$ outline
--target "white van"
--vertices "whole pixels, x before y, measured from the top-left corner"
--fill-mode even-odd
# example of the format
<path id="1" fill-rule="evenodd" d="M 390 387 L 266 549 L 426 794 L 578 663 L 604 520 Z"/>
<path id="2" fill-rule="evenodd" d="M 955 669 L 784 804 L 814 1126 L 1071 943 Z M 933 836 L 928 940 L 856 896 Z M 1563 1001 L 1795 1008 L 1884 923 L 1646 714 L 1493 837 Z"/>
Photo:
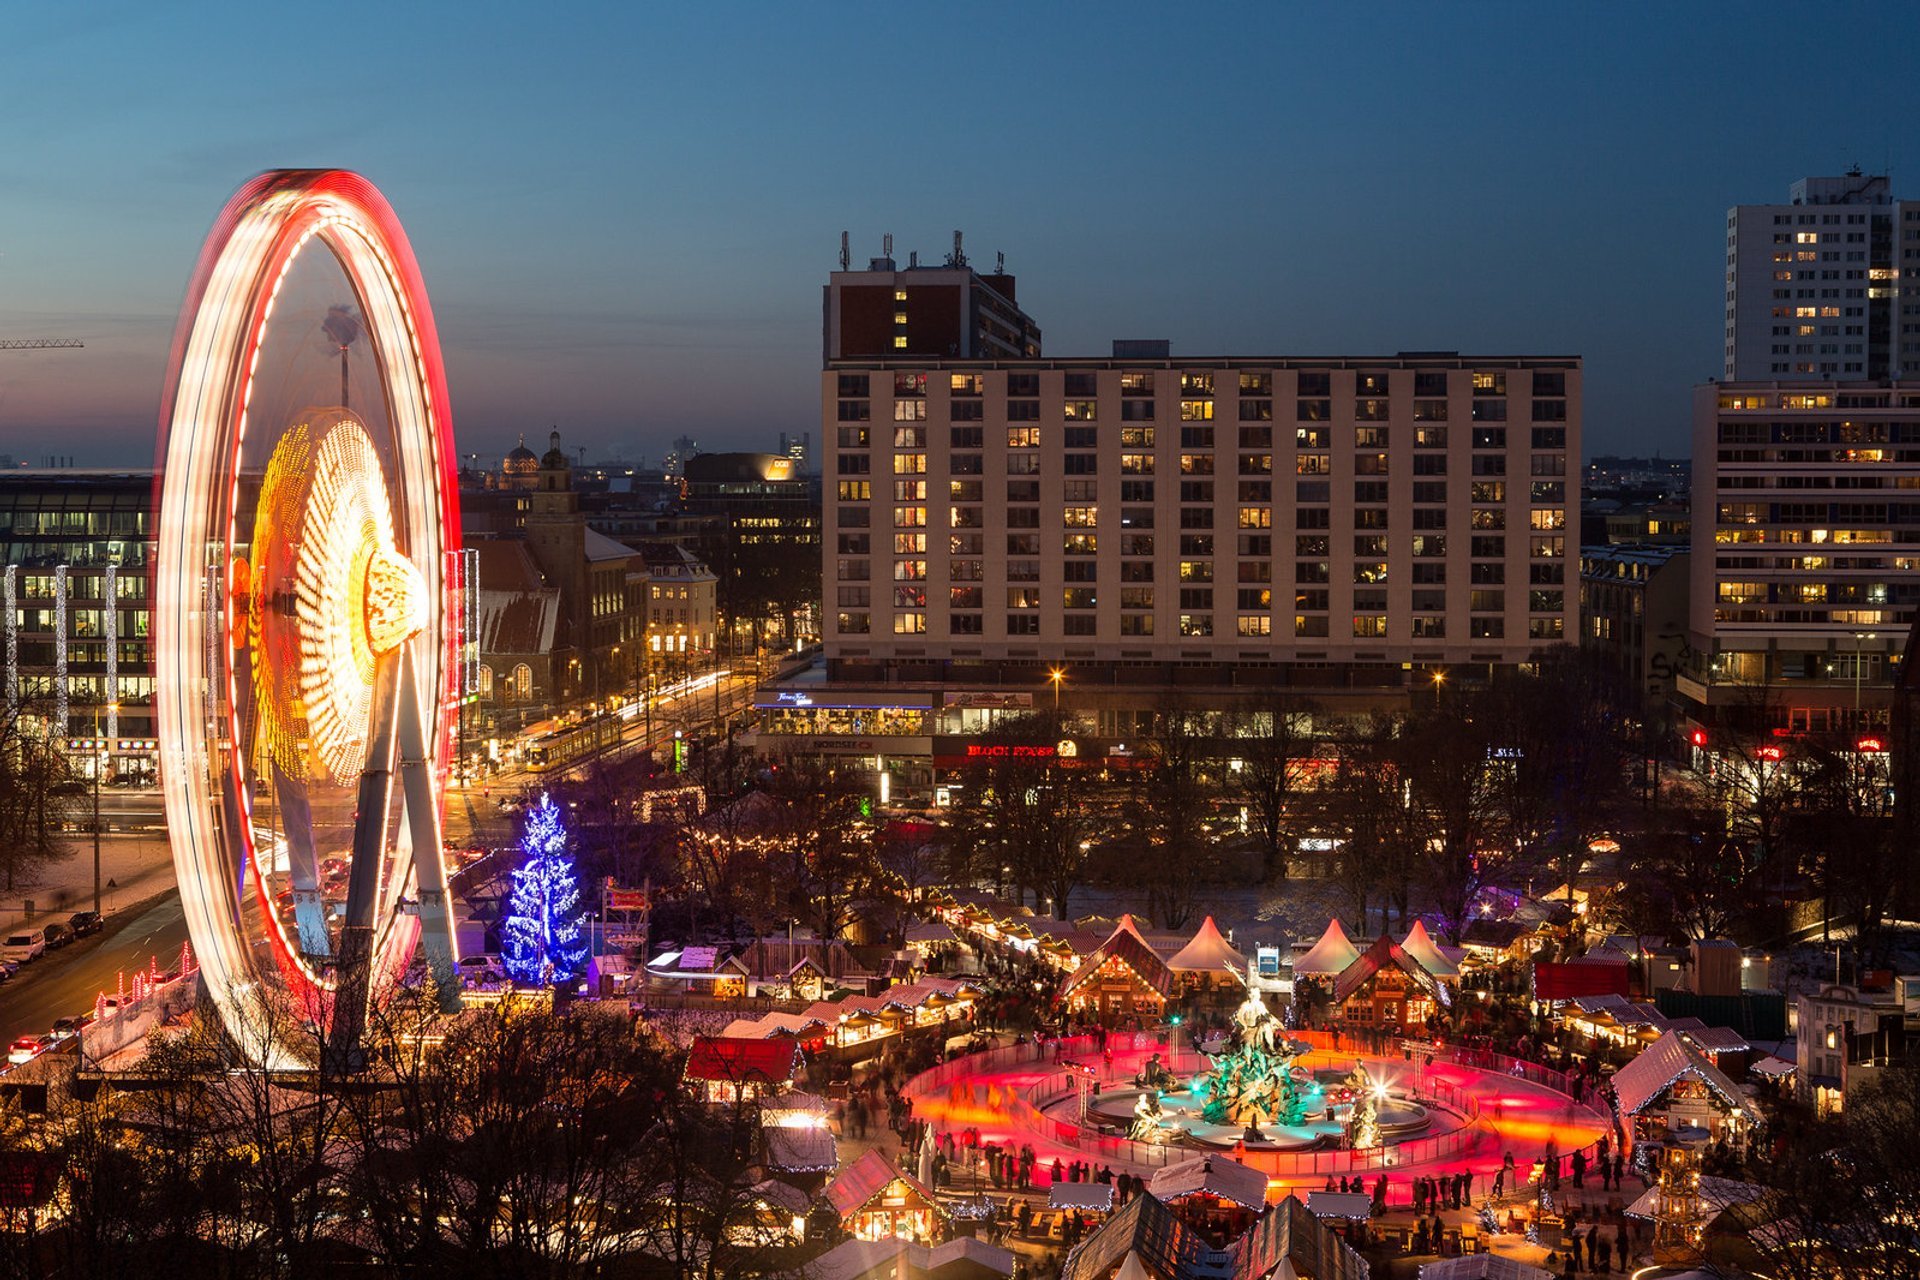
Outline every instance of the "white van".
<path id="1" fill-rule="evenodd" d="M 27 928 L 10 933 L 0 947 L 0 955 L 7 959 L 22 962 L 30 961 L 41 956 L 46 949 L 46 932 L 44 928 Z"/>

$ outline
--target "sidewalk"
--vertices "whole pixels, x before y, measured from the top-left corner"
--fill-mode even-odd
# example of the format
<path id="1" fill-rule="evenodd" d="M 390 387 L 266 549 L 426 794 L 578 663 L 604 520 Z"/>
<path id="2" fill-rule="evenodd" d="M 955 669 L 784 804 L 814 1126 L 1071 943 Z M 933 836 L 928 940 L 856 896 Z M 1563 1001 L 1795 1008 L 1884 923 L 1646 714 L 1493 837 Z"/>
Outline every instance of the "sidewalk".
<path id="1" fill-rule="evenodd" d="M 101 839 L 102 908 L 107 915 L 126 910 L 174 886 L 175 880 L 169 845 L 163 836 L 107 834 Z M 18 883 L 0 899 L 0 927 L 10 927 L 25 920 L 24 903 L 33 902 L 37 923 L 63 922 L 69 914 L 93 907 L 93 836 L 82 832 L 71 841 L 72 857 L 43 869 L 31 886 Z"/>

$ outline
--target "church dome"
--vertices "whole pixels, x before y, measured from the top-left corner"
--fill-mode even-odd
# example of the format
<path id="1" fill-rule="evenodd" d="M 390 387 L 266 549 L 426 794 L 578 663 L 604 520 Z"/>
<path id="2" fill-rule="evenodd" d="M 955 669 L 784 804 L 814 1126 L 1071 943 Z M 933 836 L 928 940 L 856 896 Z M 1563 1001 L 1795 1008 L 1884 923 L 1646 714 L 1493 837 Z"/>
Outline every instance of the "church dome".
<path id="1" fill-rule="evenodd" d="M 524 435 L 522 435 L 519 444 L 503 459 L 502 472 L 506 477 L 525 476 L 531 477 L 539 465 L 539 459 L 525 444 Z"/>

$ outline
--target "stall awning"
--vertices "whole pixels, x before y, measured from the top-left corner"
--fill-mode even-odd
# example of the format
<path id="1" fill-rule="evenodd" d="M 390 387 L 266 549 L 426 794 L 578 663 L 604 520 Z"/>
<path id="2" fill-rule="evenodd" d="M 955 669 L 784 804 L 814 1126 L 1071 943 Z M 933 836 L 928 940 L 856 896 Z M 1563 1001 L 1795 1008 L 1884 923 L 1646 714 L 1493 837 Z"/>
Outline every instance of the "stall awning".
<path id="1" fill-rule="evenodd" d="M 1107 1212 L 1111 1210 L 1114 1200 L 1114 1186 L 1108 1183 L 1094 1183 L 1056 1182 L 1050 1188 L 1048 1206 L 1054 1209 L 1074 1209 Z"/>

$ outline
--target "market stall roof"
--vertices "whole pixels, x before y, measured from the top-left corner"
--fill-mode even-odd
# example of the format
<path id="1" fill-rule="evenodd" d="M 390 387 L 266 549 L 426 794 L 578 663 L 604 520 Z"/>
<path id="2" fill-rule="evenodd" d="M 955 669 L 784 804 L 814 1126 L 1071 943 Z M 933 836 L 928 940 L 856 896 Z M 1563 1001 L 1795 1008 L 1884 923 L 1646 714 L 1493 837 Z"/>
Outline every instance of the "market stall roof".
<path id="1" fill-rule="evenodd" d="M 1709 1210 L 1708 1221 L 1730 1208 L 1759 1201 L 1768 1194 L 1767 1188 L 1738 1180 L 1702 1175 L 1699 1180 L 1699 1197 Z M 1657 1214 L 1660 1188 L 1651 1186 L 1626 1208 L 1625 1213 L 1646 1220 L 1654 1220 Z"/>
<path id="2" fill-rule="evenodd" d="M 1687 1038 L 1706 1053 L 1736 1053 L 1750 1050 L 1751 1046 L 1744 1036 L 1732 1028 L 1724 1027 L 1682 1028 L 1675 1022 L 1675 1028 L 1683 1031 Z"/>
<path id="3" fill-rule="evenodd" d="M 1267 1174 L 1223 1155 L 1209 1154 L 1166 1166 L 1155 1173 L 1148 1181 L 1148 1191 L 1163 1202 L 1170 1202 L 1194 1194 L 1208 1194 L 1257 1211 L 1266 1205 Z"/>
<path id="4" fill-rule="evenodd" d="M 1246 958 L 1232 946 L 1221 933 L 1212 916 L 1208 914 L 1190 942 L 1167 962 L 1170 969 L 1177 973 L 1244 973 L 1247 966 Z"/>
<path id="5" fill-rule="evenodd" d="M 1361 954 L 1349 938 L 1338 919 L 1332 919 L 1319 939 L 1305 955 L 1294 962 L 1293 969 L 1296 976 L 1308 975 L 1335 976 L 1347 969 Z"/>
<path id="6" fill-rule="evenodd" d="M 693 1041 L 685 1069 L 685 1079 L 692 1080 L 783 1085 L 792 1080 L 797 1070 L 800 1054 L 798 1046 L 790 1039 L 756 1039 L 700 1036 Z"/>
<path id="7" fill-rule="evenodd" d="M 931 1247 L 899 1238 L 876 1240 L 847 1240 L 808 1263 L 802 1273 L 810 1280 L 892 1280 L 899 1275 L 918 1275 L 933 1280 L 983 1280 L 987 1277 L 1013 1275 L 1017 1259 L 1010 1251 L 974 1237 L 962 1236 Z"/>
<path id="8" fill-rule="evenodd" d="M 944 1218 L 948 1212 L 918 1179 L 898 1168 L 877 1148 L 870 1148 L 845 1168 L 826 1188 L 826 1197 L 842 1219 L 868 1205 L 897 1180 L 923 1199 Z"/>
<path id="9" fill-rule="evenodd" d="M 1389 965 L 1396 966 L 1409 975 L 1419 987 L 1443 1006 L 1450 1005 L 1450 998 L 1435 976 L 1387 935 L 1382 935 L 1336 978 L 1332 996 L 1335 1003 L 1343 1002 L 1360 989 L 1363 984 Z"/>
<path id="10" fill-rule="evenodd" d="M 1753 1105 L 1732 1082 L 1680 1033 L 1669 1031 L 1644 1049 L 1612 1077 L 1619 1112 L 1622 1117 L 1639 1114 L 1673 1083 L 1687 1075 L 1700 1080 L 1729 1108 L 1739 1112 L 1751 1122 L 1758 1123 L 1761 1117 Z"/>
<path id="11" fill-rule="evenodd" d="M 1366 1220 L 1372 1216 L 1372 1198 L 1369 1194 L 1319 1191 L 1309 1191 L 1307 1199 L 1308 1210 L 1317 1217 L 1327 1217 L 1352 1220 Z"/>
<path id="12" fill-rule="evenodd" d="M 1124 917 L 1106 941 L 1085 957 L 1080 965 L 1063 982 L 1060 996 L 1065 997 L 1080 986 L 1092 982 L 1108 958 L 1120 962 L 1150 988 L 1163 997 L 1172 988 L 1173 974 L 1166 961 L 1141 937 L 1129 916 Z"/>
<path id="13" fill-rule="evenodd" d="M 1753 1074 L 1775 1079 L 1792 1075 L 1797 1069 L 1797 1065 L 1776 1056 L 1770 1055 L 1752 1064 L 1749 1069 Z"/>
<path id="14" fill-rule="evenodd" d="M 1459 977 L 1459 966 L 1446 955 L 1430 936 L 1423 921 L 1416 919 L 1412 928 L 1400 944 L 1402 950 L 1435 977 Z"/>
<path id="15" fill-rule="evenodd" d="M 1050 1186 L 1048 1206 L 1054 1209 L 1076 1209 L 1109 1212 L 1114 1203 L 1114 1186 L 1110 1183 L 1088 1182 L 1056 1182 Z"/>
<path id="16" fill-rule="evenodd" d="M 811 1173 L 832 1171 L 837 1166 L 837 1146 L 831 1130 L 823 1127 L 798 1127 L 764 1126 L 761 1131 L 767 1167 L 772 1171 L 787 1173 Z"/>
<path id="17" fill-rule="evenodd" d="M 1418 1280 L 1553 1280 L 1554 1273 L 1546 1269 L 1496 1254 L 1478 1254 L 1440 1260 L 1421 1264 L 1418 1270 Z"/>

